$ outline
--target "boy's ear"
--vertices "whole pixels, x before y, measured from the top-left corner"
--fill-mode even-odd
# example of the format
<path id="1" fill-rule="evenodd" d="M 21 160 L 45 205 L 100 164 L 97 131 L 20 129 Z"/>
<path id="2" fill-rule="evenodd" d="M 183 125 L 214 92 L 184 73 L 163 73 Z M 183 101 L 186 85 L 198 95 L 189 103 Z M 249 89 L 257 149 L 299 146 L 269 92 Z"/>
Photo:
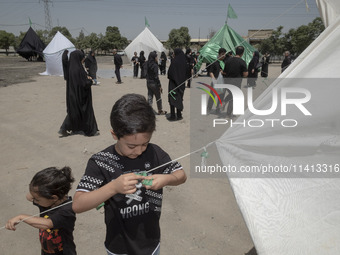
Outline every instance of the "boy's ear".
<path id="1" fill-rule="evenodd" d="M 113 129 L 110 130 L 112 137 L 113 135 L 114 140 L 119 140 L 114 131 L 113 130 Z"/>

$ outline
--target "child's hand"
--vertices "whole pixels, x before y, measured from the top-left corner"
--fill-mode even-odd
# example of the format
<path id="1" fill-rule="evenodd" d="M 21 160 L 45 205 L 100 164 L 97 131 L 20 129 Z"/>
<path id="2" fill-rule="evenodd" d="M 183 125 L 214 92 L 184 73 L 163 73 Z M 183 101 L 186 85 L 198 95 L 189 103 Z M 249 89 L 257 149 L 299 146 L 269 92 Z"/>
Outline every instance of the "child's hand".
<path id="1" fill-rule="evenodd" d="M 146 186 L 145 184 L 146 189 L 158 190 L 162 188 L 168 184 L 168 180 L 172 177 L 170 175 L 162 174 L 156 174 L 149 176 L 145 177 L 145 180 L 152 180 L 152 185 L 150 186 Z"/>
<path id="2" fill-rule="evenodd" d="M 15 227 L 21 220 L 21 219 L 20 215 L 17 216 L 9 220 L 8 221 L 6 224 L 6 229 L 15 231 L 16 229 L 16 227 Z"/>
<path id="3" fill-rule="evenodd" d="M 114 190 L 115 188 L 116 193 L 125 194 L 131 194 L 135 192 L 136 190 L 136 186 L 135 186 L 138 182 L 138 180 L 142 180 L 146 178 L 143 176 L 137 175 L 133 173 L 128 173 L 130 174 L 123 174 L 113 181 L 114 185 Z"/>

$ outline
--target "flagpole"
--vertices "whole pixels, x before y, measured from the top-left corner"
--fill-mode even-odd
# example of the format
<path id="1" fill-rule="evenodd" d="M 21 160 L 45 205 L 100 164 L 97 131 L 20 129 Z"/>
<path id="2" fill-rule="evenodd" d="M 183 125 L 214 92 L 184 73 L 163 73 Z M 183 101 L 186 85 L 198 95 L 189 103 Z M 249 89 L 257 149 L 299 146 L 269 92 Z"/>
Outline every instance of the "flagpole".
<path id="1" fill-rule="evenodd" d="M 229 5 L 228 3 L 227 16 L 225 23 L 226 24 L 227 24 L 229 15 L 228 16 Z"/>

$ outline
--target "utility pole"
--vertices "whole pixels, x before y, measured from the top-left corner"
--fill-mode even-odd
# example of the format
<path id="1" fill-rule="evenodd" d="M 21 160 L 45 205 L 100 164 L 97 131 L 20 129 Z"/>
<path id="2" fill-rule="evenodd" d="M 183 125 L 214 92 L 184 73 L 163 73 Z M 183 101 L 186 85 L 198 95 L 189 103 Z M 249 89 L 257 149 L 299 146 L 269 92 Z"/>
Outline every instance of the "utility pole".
<path id="1" fill-rule="evenodd" d="M 52 27 L 52 23 L 50 13 L 49 7 L 49 3 L 53 1 L 51 0 L 42 0 L 44 3 L 45 20 L 45 26 L 48 31 L 51 31 Z M 40 0 L 39 1 L 40 3 Z"/>

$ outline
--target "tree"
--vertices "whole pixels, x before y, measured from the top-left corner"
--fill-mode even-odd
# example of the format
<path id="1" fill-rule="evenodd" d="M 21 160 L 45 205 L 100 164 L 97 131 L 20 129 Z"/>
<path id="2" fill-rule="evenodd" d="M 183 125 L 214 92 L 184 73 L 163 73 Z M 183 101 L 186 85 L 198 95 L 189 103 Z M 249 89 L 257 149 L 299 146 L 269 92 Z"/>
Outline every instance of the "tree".
<path id="1" fill-rule="evenodd" d="M 48 38 L 49 33 L 48 30 L 36 30 L 36 33 L 40 39 L 44 42 L 45 45 L 48 45 L 49 41 L 49 36 Z"/>
<path id="2" fill-rule="evenodd" d="M 168 45 L 169 47 L 173 49 L 178 48 L 187 48 L 190 46 L 190 42 L 191 38 L 189 34 L 189 29 L 186 27 L 182 27 L 178 29 L 172 29 L 169 34 Z"/>
<path id="3" fill-rule="evenodd" d="M 85 36 L 83 30 L 81 30 L 78 37 L 76 38 L 75 43 L 76 48 L 81 49 L 87 48 L 85 46 Z"/>
<path id="4" fill-rule="evenodd" d="M 0 48 L 4 49 L 6 50 L 6 54 L 8 57 L 8 51 L 10 46 L 14 46 L 15 42 L 15 35 L 13 33 L 9 33 L 3 30 L 0 30 Z"/>
<path id="5" fill-rule="evenodd" d="M 322 22 L 321 18 L 317 18 L 307 25 L 303 25 L 299 27 L 296 29 L 291 29 L 288 34 L 289 38 L 290 36 L 291 50 L 292 52 L 297 54 L 298 55 L 302 53 L 321 33 L 324 29 L 324 26 Z"/>
<path id="6" fill-rule="evenodd" d="M 88 36 L 86 36 L 85 40 L 86 44 L 86 48 L 91 48 L 93 50 L 97 49 L 99 46 L 99 39 L 96 33 L 92 33 Z"/>
<path id="7" fill-rule="evenodd" d="M 115 49 L 120 49 L 124 48 L 128 45 L 128 41 L 126 37 L 122 37 L 120 33 L 119 28 L 115 26 L 109 26 L 106 28 L 106 32 L 105 36 L 106 38 L 104 41 L 104 45 L 105 49 L 102 50 L 106 50 Z"/>
<path id="8" fill-rule="evenodd" d="M 261 42 L 259 49 L 262 52 L 268 52 L 274 55 L 282 55 L 284 51 L 289 50 L 293 54 L 298 55 L 302 53 L 322 32 L 325 28 L 320 17 L 313 19 L 313 21 L 307 25 L 302 25 L 295 29 L 291 29 L 285 34 L 282 33 L 283 26 L 279 26 L 273 33 L 271 37 Z"/>

